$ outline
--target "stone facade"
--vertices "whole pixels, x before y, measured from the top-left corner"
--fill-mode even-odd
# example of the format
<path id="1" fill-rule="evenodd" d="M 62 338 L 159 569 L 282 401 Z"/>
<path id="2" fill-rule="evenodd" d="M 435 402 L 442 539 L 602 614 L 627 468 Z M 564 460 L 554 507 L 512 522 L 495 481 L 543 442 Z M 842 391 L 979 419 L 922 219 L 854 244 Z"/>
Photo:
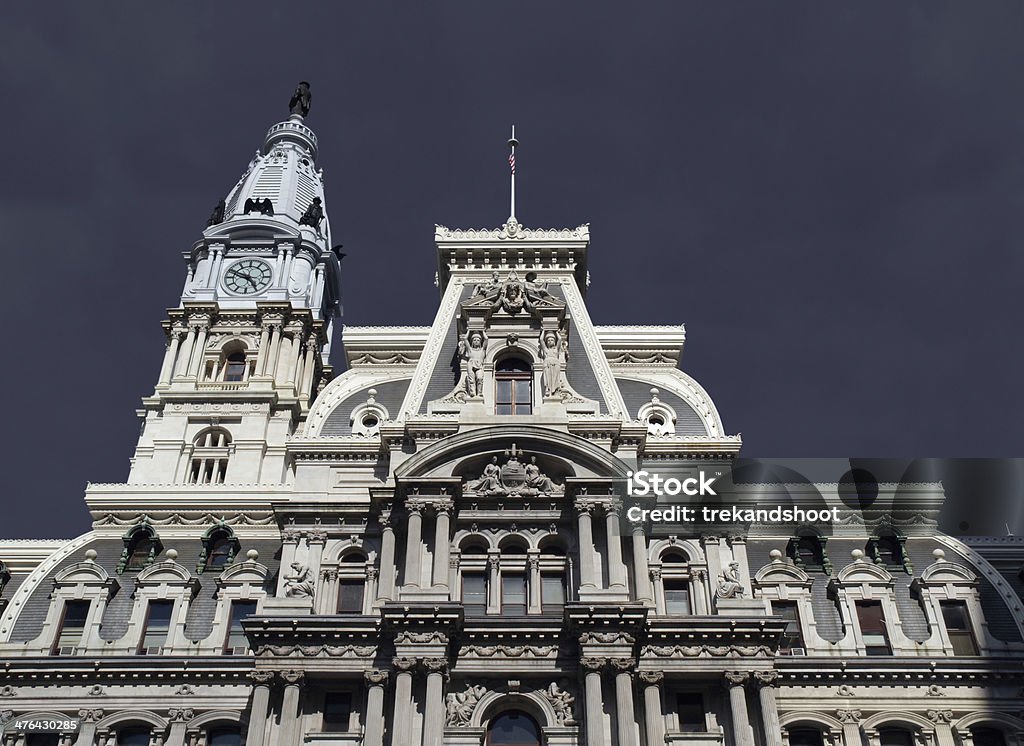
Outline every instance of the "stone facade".
<path id="1" fill-rule="evenodd" d="M 979 746 L 1024 744 L 1024 613 L 1021 602 L 1024 543 L 1015 538 L 965 541 L 936 533 L 941 485 L 882 485 L 873 510 L 850 510 L 838 484 L 742 484 L 735 499 L 750 505 L 837 506 L 839 519 L 826 527 L 796 524 L 707 526 L 689 533 L 625 522 L 624 477 L 641 468 L 682 479 L 729 469 L 741 451 L 703 387 L 679 367 L 686 334 L 681 326 L 594 326 L 587 312 L 589 229 L 530 230 L 513 219 L 494 231 L 436 229 L 438 311 L 431 326 L 345 328 L 346 371 L 334 377 L 329 360 L 332 321 L 340 311 L 340 261 L 332 246 L 314 135 L 299 112 L 271 128 L 262 147 L 189 254 L 183 299 L 165 323 L 166 354 L 153 394 L 143 400 L 143 427 L 127 483 L 88 486 L 92 531 L 71 541 L 0 541 L 0 717 L 82 719 L 78 732 L 52 736 L 5 731 L 2 746 L 143 744 L 167 746 L 363 745 L 736 746 Z"/>

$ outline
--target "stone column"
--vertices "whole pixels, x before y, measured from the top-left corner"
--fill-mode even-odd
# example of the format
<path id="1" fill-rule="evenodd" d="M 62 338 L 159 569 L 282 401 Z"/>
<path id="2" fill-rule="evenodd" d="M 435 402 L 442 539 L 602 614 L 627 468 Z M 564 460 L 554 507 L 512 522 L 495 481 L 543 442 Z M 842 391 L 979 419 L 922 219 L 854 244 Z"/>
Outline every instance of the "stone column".
<path id="1" fill-rule="evenodd" d="M 501 591 L 499 565 L 500 559 L 498 555 L 492 555 L 488 557 L 489 573 L 487 588 L 488 593 L 487 604 L 487 614 L 495 614 L 500 612 L 501 604 Z"/>
<path id="2" fill-rule="evenodd" d="M 655 602 L 656 612 L 660 614 L 667 613 L 667 605 L 664 593 L 664 586 L 662 582 L 662 572 L 660 568 L 651 568 L 649 574 L 653 588 L 653 594 L 655 597 Z"/>
<path id="3" fill-rule="evenodd" d="M 406 556 L 405 561 L 405 585 L 419 588 L 421 583 L 421 553 L 422 515 L 422 506 L 417 504 L 407 506 L 408 514 Z"/>
<path id="4" fill-rule="evenodd" d="M 416 665 L 415 659 L 405 658 L 395 658 L 393 664 L 397 672 L 396 677 L 393 724 L 393 733 L 392 744 L 412 744 L 411 724 L 412 714 L 411 710 L 412 700 L 412 673 Z"/>
<path id="5" fill-rule="evenodd" d="M 273 326 L 269 354 L 266 366 L 266 375 L 274 379 L 275 385 L 277 382 L 277 370 L 281 347 L 284 328 L 283 323 L 278 323 Z"/>
<path id="6" fill-rule="evenodd" d="M 306 355 L 301 378 L 299 382 L 299 398 L 311 396 L 313 385 L 313 380 L 316 368 L 315 364 L 315 360 L 318 350 L 319 342 L 315 332 L 309 335 L 306 345 Z"/>
<path id="7" fill-rule="evenodd" d="M 289 337 L 282 334 L 281 347 L 278 364 L 278 369 L 275 375 L 276 379 L 285 385 L 289 384 L 294 385 L 294 370 L 298 352 L 299 332 L 294 330 Z"/>
<path id="8" fill-rule="evenodd" d="M 936 746 L 958 746 L 952 730 L 951 723 L 954 719 L 952 710 L 946 709 L 930 709 L 925 712 L 927 716 L 934 724 Z"/>
<path id="9" fill-rule="evenodd" d="M 747 707 L 744 686 L 748 676 L 745 672 L 729 672 L 724 675 L 728 685 L 733 731 L 733 739 L 736 746 L 755 746 Z"/>
<path id="10" fill-rule="evenodd" d="M 372 613 L 372 606 L 374 601 L 377 597 L 377 590 L 379 574 L 377 568 L 367 566 L 365 572 L 366 581 L 365 585 L 363 605 L 363 614 L 368 614 Z M 335 583 L 335 591 L 337 596 L 338 587 Z M 335 609 L 337 606 L 337 598 L 335 601 Z"/>
<path id="11" fill-rule="evenodd" d="M 624 592 L 626 588 L 626 570 L 622 556 L 622 546 L 619 528 L 619 517 L 620 504 L 617 500 L 613 500 L 606 507 L 606 530 L 609 570 L 608 575 L 610 588 Z"/>
<path id="12" fill-rule="evenodd" d="M 169 342 L 160 374 L 158 384 L 163 385 L 169 384 L 180 344 L 182 335 L 180 331 L 172 329 L 170 333 Z"/>
<path id="13" fill-rule="evenodd" d="M 427 672 L 424 724 L 423 746 L 442 746 L 442 742 L 445 719 L 445 706 L 443 690 L 443 684 L 447 666 L 447 660 L 443 658 L 427 658 L 422 662 Z"/>
<path id="14" fill-rule="evenodd" d="M 385 689 L 388 678 L 388 672 L 379 670 L 364 671 L 364 677 L 367 687 L 367 704 L 366 723 L 364 731 L 363 746 L 384 746 L 384 709 Z"/>
<path id="15" fill-rule="evenodd" d="M 532 554 L 527 557 L 527 563 L 529 575 L 529 585 L 528 614 L 539 614 L 542 610 L 541 579 L 540 568 L 540 560 L 539 556 Z"/>
<path id="16" fill-rule="evenodd" d="M 253 692 L 250 711 L 248 730 L 245 740 L 246 746 L 263 746 L 266 742 L 267 721 L 269 716 L 270 687 L 274 677 L 273 673 L 266 671 L 256 671 L 249 674 L 253 684 Z"/>
<path id="17" fill-rule="evenodd" d="M 635 713 L 634 705 L 632 679 L 632 670 L 635 662 L 631 659 L 612 659 L 612 665 L 615 672 L 616 706 L 619 746 L 631 745 L 636 743 Z"/>
<path id="18" fill-rule="evenodd" d="M 169 729 L 167 738 L 164 742 L 164 746 L 185 746 L 185 739 L 187 726 L 187 722 L 193 718 L 193 711 L 190 709 L 171 709 L 169 712 Z"/>
<path id="19" fill-rule="evenodd" d="M 598 587 L 598 583 L 595 577 L 596 571 L 594 559 L 594 546 L 592 526 L 592 515 L 594 508 L 594 504 L 577 501 L 576 506 L 578 513 L 578 540 L 580 560 L 580 583 L 581 589 L 594 589 Z"/>
<path id="20" fill-rule="evenodd" d="M 197 377 L 201 375 L 201 368 L 205 350 L 208 328 L 206 323 L 197 330 L 194 348 L 187 373 L 188 377 Z"/>
<path id="21" fill-rule="evenodd" d="M 637 523 L 632 525 L 632 544 L 634 577 L 636 583 L 635 594 L 636 600 L 641 602 L 650 607 L 655 605 L 650 578 L 650 570 L 648 562 L 648 548 L 643 523 Z"/>
<path id="22" fill-rule="evenodd" d="M 601 675 L 601 670 L 605 664 L 605 659 L 599 658 L 582 658 L 581 664 L 585 671 L 585 718 L 586 742 L 587 746 L 594 744 L 598 746 L 605 743 L 603 728 L 603 709 Z"/>
<path id="23" fill-rule="evenodd" d="M 440 504 L 436 506 L 435 532 L 433 566 L 433 585 L 448 587 L 449 558 L 451 541 L 450 536 L 450 518 L 449 514 L 450 508 L 447 504 Z"/>
<path id="24" fill-rule="evenodd" d="M 104 711 L 99 709 L 84 709 L 78 711 L 78 715 L 81 720 L 81 723 L 77 738 L 74 742 L 74 746 L 93 746 L 97 741 L 96 735 L 97 722 L 104 717 Z"/>
<path id="25" fill-rule="evenodd" d="M 392 521 L 390 504 L 383 507 L 378 520 L 382 528 L 382 544 L 380 562 L 380 579 L 378 593 L 378 599 L 391 601 L 395 600 L 395 536 Z"/>
<path id="26" fill-rule="evenodd" d="M 664 679 L 664 674 L 659 671 L 641 671 L 638 675 L 644 686 L 645 721 L 647 734 L 647 746 L 662 746 L 665 742 L 665 726 L 661 698 L 661 685 Z"/>
<path id="27" fill-rule="evenodd" d="M 259 344 L 257 351 L 257 358 L 255 371 L 255 375 L 259 376 L 263 375 L 266 365 L 266 361 L 269 350 L 269 342 L 273 325 L 263 323 L 261 327 L 261 334 Z"/>
<path id="28" fill-rule="evenodd" d="M 858 746 L 862 743 L 860 724 L 862 717 L 861 710 L 839 710 L 835 712 L 836 717 L 842 725 L 842 736 L 844 744 L 851 744 Z M 866 734 L 870 738 L 870 734 Z"/>
<path id="29" fill-rule="evenodd" d="M 775 687 L 779 677 L 778 673 L 774 671 L 755 672 L 755 679 L 759 687 L 759 698 L 764 728 L 765 740 L 765 746 L 782 746 L 781 733 L 781 727 L 779 721 Z"/>
<path id="30" fill-rule="evenodd" d="M 275 746 L 298 746 L 302 735 L 301 731 L 300 710 L 301 689 L 304 677 L 303 671 L 292 671 L 282 672 L 281 677 L 285 684 L 281 710 L 279 738 L 275 741 Z"/>
<path id="31" fill-rule="evenodd" d="M 190 325 L 187 330 L 184 342 L 181 345 L 177 362 L 174 372 L 174 377 L 181 377 L 186 375 L 191 359 L 195 336 L 195 328 Z"/>

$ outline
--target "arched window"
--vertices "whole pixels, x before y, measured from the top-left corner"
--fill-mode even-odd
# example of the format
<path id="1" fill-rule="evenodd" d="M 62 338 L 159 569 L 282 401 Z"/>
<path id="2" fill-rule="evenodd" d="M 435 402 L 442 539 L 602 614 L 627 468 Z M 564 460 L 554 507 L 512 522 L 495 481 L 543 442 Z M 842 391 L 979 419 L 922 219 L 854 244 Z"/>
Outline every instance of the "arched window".
<path id="1" fill-rule="evenodd" d="M 215 359 L 208 359 L 205 364 L 203 380 L 210 382 L 237 383 L 244 382 L 252 375 L 255 365 L 255 354 L 249 355 L 244 344 L 239 340 L 234 340 L 226 345 Z"/>
<path id="2" fill-rule="evenodd" d="M 525 713 L 510 711 L 501 714 L 494 718 L 488 728 L 486 746 L 541 746 L 540 731 L 536 721 Z"/>
<path id="3" fill-rule="evenodd" d="M 914 746 L 914 742 L 913 735 L 908 731 L 902 728 L 886 728 L 879 731 L 879 746 Z"/>
<path id="4" fill-rule="evenodd" d="M 240 728 L 236 726 L 220 726 L 209 729 L 207 735 L 207 746 L 241 746 L 242 740 Z"/>
<path id="5" fill-rule="evenodd" d="M 117 746 L 149 746 L 151 738 L 151 731 L 149 727 L 130 727 L 118 730 L 116 741 Z"/>
<path id="6" fill-rule="evenodd" d="M 211 427 L 201 432 L 194 440 L 192 457 L 188 480 L 192 484 L 222 484 L 225 480 L 231 441 L 230 433 L 225 429 L 218 427 Z"/>
<path id="7" fill-rule="evenodd" d="M 57 733 L 30 733 L 26 735 L 25 746 L 60 746 L 61 734 Z"/>
<path id="8" fill-rule="evenodd" d="M 532 415 L 532 388 L 533 374 L 531 366 L 523 360 L 518 358 L 505 358 L 495 366 L 495 413 L 499 415 Z"/>
<path id="9" fill-rule="evenodd" d="M 665 603 L 665 611 L 667 615 L 684 616 L 692 614 L 693 606 L 691 595 L 691 575 L 689 567 L 689 559 L 683 551 L 676 549 L 671 549 L 661 556 L 662 572 L 662 579 Z"/>
<path id="10" fill-rule="evenodd" d="M 197 572 L 204 572 L 208 570 L 221 570 L 226 566 L 232 563 L 240 549 L 240 544 L 231 527 L 222 522 L 210 528 L 202 537 L 203 547 L 197 566 Z"/>
<path id="11" fill-rule="evenodd" d="M 146 523 L 133 528 L 122 537 L 124 548 L 117 570 L 119 574 L 129 570 L 140 570 L 152 564 L 157 556 L 163 551 L 163 547 L 153 528 Z"/>
<path id="12" fill-rule="evenodd" d="M 1002 731 L 988 727 L 972 727 L 970 730 L 973 740 L 974 746 L 1007 746 L 1007 741 Z"/>

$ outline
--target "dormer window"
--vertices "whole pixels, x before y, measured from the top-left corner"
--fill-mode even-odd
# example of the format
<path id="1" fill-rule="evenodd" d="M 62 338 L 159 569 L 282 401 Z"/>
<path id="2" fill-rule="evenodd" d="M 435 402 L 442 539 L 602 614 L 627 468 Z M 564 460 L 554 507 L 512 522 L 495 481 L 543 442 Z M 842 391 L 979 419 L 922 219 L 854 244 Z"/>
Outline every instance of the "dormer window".
<path id="1" fill-rule="evenodd" d="M 495 368 L 495 414 L 500 415 L 532 415 L 532 392 L 533 374 L 531 366 L 522 359 L 511 357 L 500 361 Z"/>
<path id="2" fill-rule="evenodd" d="M 134 528 L 122 537 L 125 545 L 118 567 L 118 573 L 122 573 L 127 570 L 140 570 L 150 565 L 155 561 L 155 557 L 163 551 L 161 542 L 151 526 L 144 524 Z"/>
<path id="3" fill-rule="evenodd" d="M 209 570 L 221 570 L 226 566 L 232 563 L 240 549 L 239 542 L 230 526 L 223 524 L 218 524 L 207 531 L 202 538 L 203 550 L 198 562 L 197 571 L 202 572 Z"/>
<path id="4" fill-rule="evenodd" d="M 906 538 L 891 532 L 886 532 L 871 538 L 868 542 L 866 549 L 867 556 L 877 564 L 885 567 L 890 570 L 895 569 L 903 570 L 908 574 L 913 574 L 913 568 L 905 546 Z"/>
<path id="5" fill-rule="evenodd" d="M 791 538 L 787 546 L 787 554 L 793 561 L 796 566 L 809 571 L 822 571 L 826 574 L 832 574 L 832 564 L 826 552 L 826 538 L 813 534 L 805 534 Z"/>

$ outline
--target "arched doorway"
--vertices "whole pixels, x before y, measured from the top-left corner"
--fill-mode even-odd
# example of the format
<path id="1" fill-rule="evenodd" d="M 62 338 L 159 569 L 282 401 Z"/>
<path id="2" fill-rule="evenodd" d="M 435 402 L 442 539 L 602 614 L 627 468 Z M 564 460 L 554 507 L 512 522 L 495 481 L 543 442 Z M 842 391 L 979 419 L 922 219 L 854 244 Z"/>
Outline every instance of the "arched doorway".
<path id="1" fill-rule="evenodd" d="M 506 711 L 493 718 L 487 730 L 486 746 L 541 746 L 540 730 L 535 720 L 524 713 L 516 711 Z"/>

